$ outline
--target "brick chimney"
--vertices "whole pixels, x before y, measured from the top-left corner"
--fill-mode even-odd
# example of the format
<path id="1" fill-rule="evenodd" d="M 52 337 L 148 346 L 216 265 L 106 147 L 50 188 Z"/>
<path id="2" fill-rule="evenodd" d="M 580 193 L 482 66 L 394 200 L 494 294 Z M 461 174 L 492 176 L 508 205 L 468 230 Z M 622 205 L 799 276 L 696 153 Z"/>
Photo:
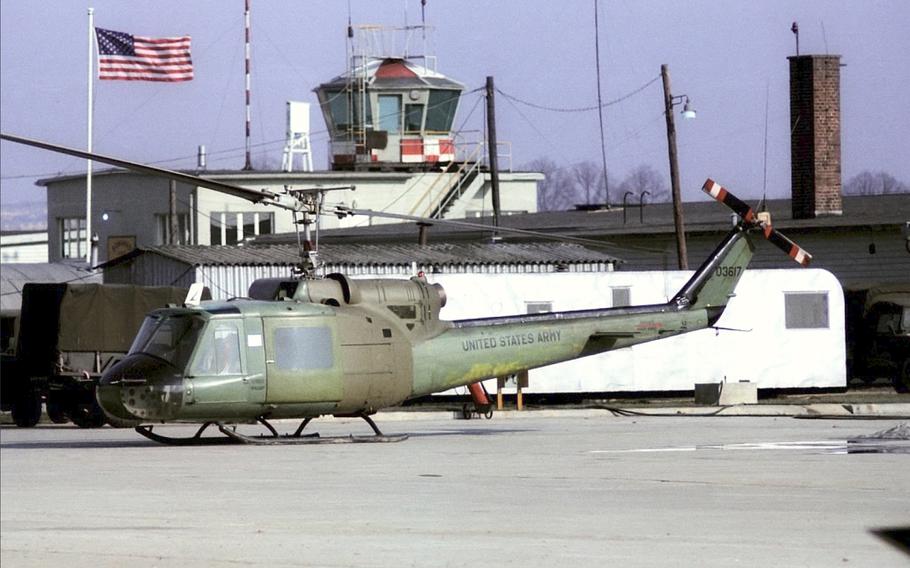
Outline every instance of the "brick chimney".
<path id="1" fill-rule="evenodd" d="M 804 55 L 788 57 L 790 68 L 791 181 L 792 213 L 793 219 L 805 219 L 828 215 L 842 215 L 842 203 L 840 108 L 839 77 L 840 66 L 840 55 Z"/>

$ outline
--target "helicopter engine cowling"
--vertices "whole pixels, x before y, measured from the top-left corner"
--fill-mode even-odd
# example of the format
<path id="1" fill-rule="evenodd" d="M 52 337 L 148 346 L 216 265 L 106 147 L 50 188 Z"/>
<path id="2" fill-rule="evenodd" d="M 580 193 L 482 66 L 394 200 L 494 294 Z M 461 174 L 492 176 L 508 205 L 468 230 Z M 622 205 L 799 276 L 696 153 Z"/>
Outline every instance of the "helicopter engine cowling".
<path id="1" fill-rule="evenodd" d="M 413 312 L 415 318 L 426 321 L 438 319 L 441 308 L 445 306 L 447 299 L 446 293 L 441 285 L 427 282 L 424 277 L 413 277 L 408 280 L 374 279 L 353 279 L 340 273 L 332 273 L 321 279 L 302 279 L 268 278 L 255 280 L 248 291 L 251 299 L 274 301 L 289 300 L 334 305 L 338 306 L 364 304 L 385 307 L 397 313 Z"/>

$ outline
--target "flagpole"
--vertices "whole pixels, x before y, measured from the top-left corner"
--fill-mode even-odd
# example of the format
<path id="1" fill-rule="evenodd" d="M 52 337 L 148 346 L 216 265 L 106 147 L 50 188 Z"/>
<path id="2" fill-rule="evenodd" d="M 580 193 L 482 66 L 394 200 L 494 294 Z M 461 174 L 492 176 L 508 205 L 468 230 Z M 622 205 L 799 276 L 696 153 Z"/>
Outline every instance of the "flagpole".
<path id="1" fill-rule="evenodd" d="M 92 153 L 93 149 L 92 139 L 93 117 L 93 35 L 94 31 L 93 18 L 93 8 L 88 7 L 88 80 L 87 113 L 87 151 Z M 92 159 L 87 159 L 86 187 L 86 262 L 89 268 L 92 269 L 92 166 Z"/>

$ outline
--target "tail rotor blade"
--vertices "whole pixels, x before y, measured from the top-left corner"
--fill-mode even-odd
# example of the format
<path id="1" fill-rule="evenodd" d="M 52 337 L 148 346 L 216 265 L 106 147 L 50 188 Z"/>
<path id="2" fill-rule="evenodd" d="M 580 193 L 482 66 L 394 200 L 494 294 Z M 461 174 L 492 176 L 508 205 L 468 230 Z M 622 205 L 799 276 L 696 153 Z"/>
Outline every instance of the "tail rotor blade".
<path id="1" fill-rule="evenodd" d="M 805 267 L 811 263 L 812 255 L 779 232 L 771 228 L 770 231 L 765 231 L 766 236 L 769 241 L 787 254 L 791 258 L 798 263 Z"/>
<path id="2" fill-rule="evenodd" d="M 751 207 L 721 186 L 709 178 L 706 181 L 702 189 L 718 201 L 726 205 L 739 215 L 747 223 L 753 223 L 755 220 L 755 215 Z"/>

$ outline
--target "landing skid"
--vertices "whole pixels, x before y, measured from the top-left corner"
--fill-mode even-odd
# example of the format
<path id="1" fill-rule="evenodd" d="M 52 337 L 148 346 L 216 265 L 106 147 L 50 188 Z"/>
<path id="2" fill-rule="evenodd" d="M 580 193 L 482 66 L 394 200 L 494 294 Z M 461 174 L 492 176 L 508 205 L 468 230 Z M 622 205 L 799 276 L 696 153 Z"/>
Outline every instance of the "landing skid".
<path id="1" fill-rule="evenodd" d="M 260 417 L 256 420 L 270 431 L 270 435 L 248 436 L 237 432 L 235 428 L 216 421 L 205 422 L 193 436 L 180 438 L 164 436 L 153 432 L 153 426 L 138 426 L 134 429 L 140 434 L 153 441 L 167 445 L 182 446 L 228 444 L 281 445 L 304 444 L 372 443 L 382 443 L 399 442 L 408 438 L 408 434 L 388 435 L 383 434 L 369 416 L 360 415 L 370 426 L 376 434 L 371 436 L 342 436 L 322 437 L 317 433 L 303 435 L 303 431 L 314 418 L 308 418 L 303 421 L 293 434 L 280 435 L 274 427 L 264 418 Z M 211 426 L 216 426 L 225 437 L 202 437 L 202 433 Z"/>

